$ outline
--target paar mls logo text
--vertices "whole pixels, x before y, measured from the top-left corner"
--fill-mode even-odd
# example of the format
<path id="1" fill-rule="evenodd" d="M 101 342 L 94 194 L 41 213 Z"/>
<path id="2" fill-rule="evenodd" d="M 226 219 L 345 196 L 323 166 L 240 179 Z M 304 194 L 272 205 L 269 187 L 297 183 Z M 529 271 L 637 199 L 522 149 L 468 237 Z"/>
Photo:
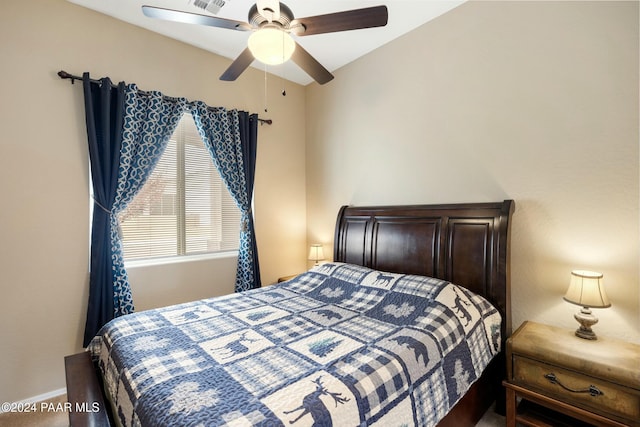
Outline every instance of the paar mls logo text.
<path id="1" fill-rule="evenodd" d="M 40 402 L 40 412 L 62 412 L 85 413 L 96 413 L 100 411 L 100 406 L 99 402 L 77 402 L 73 403 L 69 402 L 54 403 Z"/>

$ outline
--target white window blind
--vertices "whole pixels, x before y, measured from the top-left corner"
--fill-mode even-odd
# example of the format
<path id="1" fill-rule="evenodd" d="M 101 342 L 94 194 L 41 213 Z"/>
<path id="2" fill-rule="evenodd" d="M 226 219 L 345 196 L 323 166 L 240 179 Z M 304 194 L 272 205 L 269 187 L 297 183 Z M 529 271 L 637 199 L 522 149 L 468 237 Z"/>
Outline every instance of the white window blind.
<path id="1" fill-rule="evenodd" d="M 237 250 L 239 245 L 240 211 L 229 193 L 200 137 L 190 114 L 184 114 L 159 162 L 143 188 L 120 216 L 123 247 L 125 260 L 135 260 L 159 257 L 178 256 Z"/>

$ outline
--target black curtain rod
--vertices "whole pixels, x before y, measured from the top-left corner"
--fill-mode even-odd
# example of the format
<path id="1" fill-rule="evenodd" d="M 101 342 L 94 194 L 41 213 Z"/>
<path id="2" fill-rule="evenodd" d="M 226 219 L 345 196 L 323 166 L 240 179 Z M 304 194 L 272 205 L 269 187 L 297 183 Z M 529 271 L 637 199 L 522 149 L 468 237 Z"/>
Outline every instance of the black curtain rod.
<path id="1" fill-rule="evenodd" d="M 70 79 L 72 84 L 74 84 L 76 80 L 82 81 L 84 79 L 80 76 L 73 75 L 65 71 L 61 70 L 56 74 L 62 79 Z M 262 124 L 270 125 L 273 123 L 272 119 L 266 119 L 258 118 L 257 120 Z M 177 98 L 167 96 L 163 95 L 165 99 L 173 101 L 177 100 Z M 91 82 L 96 83 L 100 83 L 100 80 L 90 79 Z M 139 91 L 141 94 L 146 95 L 149 93 L 144 91 L 140 90 Z"/>

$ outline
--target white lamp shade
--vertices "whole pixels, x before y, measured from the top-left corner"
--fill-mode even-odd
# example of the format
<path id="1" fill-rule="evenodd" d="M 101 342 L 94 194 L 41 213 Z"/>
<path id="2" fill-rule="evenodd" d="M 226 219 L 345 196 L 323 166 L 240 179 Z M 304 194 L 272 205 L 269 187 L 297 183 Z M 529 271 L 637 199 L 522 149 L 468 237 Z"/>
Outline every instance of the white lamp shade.
<path id="1" fill-rule="evenodd" d="M 603 284 L 603 275 L 600 273 L 582 270 L 575 270 L 571 272 L 571 278 L 569 287 L 564 297 L 565 300 L 571 303 L 585 307 L 598 308 L 604 308 L 612 306 L 605 292 Z"/>
<path id="2" fill-rule="evenodd" d="M 295 43 L 289 34 L 280 29 L 271 27 L 267 27 L 256 31 L 248 38 L 248 47 L 255 58 L 261 62 L 268 65 L 278 65 L 288 61 L 291 57 L 295 49 Z"/>
<path id="3" fill-rule="evenodd" d="M 310 248 L 308 259 L 316 262 L 322 260 L 324 260 L 323 246 L 320 244 L 312 244 Z"/>

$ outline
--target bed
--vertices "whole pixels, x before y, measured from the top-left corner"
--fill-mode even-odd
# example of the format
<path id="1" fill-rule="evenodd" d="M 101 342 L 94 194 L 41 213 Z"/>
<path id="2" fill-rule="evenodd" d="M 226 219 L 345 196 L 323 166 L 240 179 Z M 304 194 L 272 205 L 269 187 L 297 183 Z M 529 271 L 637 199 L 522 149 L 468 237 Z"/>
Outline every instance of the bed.
<path id="1" fill-rule="evenodd" d="M 288 281 L 252 291 L 142 312 L 115 319 L 102 329 L 91 350 L 65 359 L 71 425 L 224 425 L 363 426 L 368 425 L 473 426 L 500 393 L 505 368 L 504 343 L 511 332 L 509 280 L 509 223 L 515 204 L 511 200 L 495 203 L 363 207 L 343 206 L 336 221 L 333 262 L 322 264 Z"/>

